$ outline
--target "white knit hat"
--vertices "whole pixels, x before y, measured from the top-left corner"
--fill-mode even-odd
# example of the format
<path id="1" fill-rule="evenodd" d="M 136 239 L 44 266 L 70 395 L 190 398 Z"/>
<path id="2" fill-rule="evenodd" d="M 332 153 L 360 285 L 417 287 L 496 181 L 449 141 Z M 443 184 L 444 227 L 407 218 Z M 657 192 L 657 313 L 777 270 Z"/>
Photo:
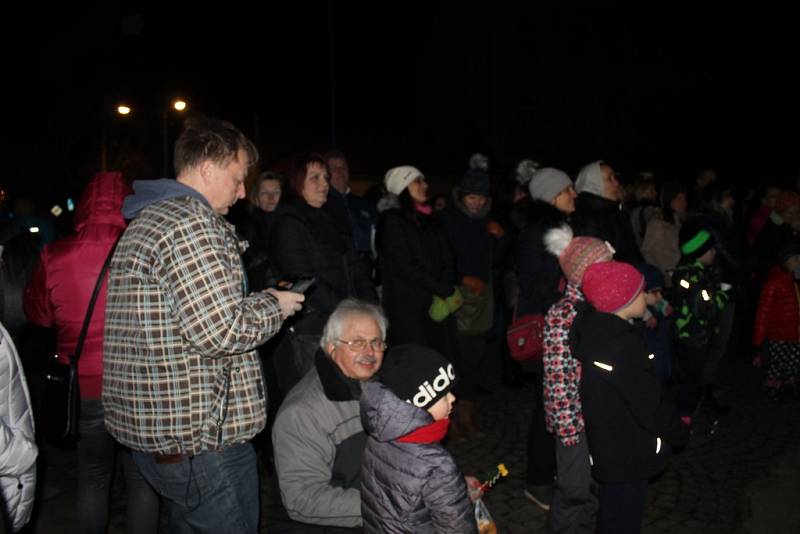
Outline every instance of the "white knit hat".
<path id="1" fill-rule="evenodd" d="M 576 193 L 587 192 L 602 197 L 604 196 L 604 184 L 602 168 L 601 167 L 604 163 L 602 159 L 584 166 L 578 174 L 575 185 Z"/>
<path id="2" fill-rule="evenodd" d="M 421 171 L 415 167 L 405 165 L 407 166 L 400 166 L 390 169 L 385 175 L 384 181 L 387 191 L 395 195 L 399 195 L 407 187 L 409 183 L 419 177 L 424 177 Z"/>

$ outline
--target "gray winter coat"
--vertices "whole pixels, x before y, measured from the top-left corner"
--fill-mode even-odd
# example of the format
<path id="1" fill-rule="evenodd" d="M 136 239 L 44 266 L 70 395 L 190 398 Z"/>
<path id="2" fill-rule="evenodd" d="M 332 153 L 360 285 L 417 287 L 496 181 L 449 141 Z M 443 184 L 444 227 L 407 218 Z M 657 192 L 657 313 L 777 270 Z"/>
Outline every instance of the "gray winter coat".
<path id="1" fill-rule="evenodd" d="M 376 380 L 362 384 L 361 409 L 362 421 L 368 436 L 364 457 L 361 492 L 364 533 L 400 534 L 453 533 L 463 534 L 477 533 L 477 527 L 464 478 L 449 452 L 439 443 L 403 443 L 395 440 L 433 422 L 430 413 L 400 399 L 385 386 Z"/>
<path id="2" fill-rule="evenodd" d="M 360 479 L 365 437 L 360 418 L 355 381 L 346 379 L 327 355 L 320 351 L 315 355 L 315 365 L 287 395 L 277 414 L 272 433 L 275 466 L 283 504 L 291 520 L 305 524 L 301 532 L 325 531 L 315 526 L 328 526 L 352 528 L 361 526 Z"/>
<path id="3" fill-rule="evenodd" d="M 36 477 L 36 461 L 38 450 L 34 440 L 34 423 L 29 394 L 17 351 L 6 329 L 0 324 L 0 492 L 9 524 L 13 532 L 20 530 L 30 519 L 34 500 Z"/>

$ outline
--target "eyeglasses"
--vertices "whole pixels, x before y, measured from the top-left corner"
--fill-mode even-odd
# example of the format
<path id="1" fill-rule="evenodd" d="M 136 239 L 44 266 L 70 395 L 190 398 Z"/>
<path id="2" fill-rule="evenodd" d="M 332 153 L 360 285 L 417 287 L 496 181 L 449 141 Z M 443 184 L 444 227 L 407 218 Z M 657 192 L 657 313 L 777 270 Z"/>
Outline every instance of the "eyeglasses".
<path id="1" fill-rule="evenodd" d="M 383 351 L 387 348 L 387 344 L 381 339 L 376 338 L 371 340 L 359 339 L 347 341 L 342 339 L 336 339 L 341 343 L 346 344 L 351 350 L 362 351 L 369 345 L 374 351 Z"/>

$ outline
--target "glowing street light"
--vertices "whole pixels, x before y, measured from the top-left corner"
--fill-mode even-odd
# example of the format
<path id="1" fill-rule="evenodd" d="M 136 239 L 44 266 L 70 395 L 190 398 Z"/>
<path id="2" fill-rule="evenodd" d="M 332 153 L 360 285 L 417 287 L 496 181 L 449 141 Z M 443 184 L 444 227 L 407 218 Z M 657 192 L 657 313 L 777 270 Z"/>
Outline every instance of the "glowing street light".
<path id="1" fill-rule="evenodd" d="M 167 177 L 169 165 L 169 153 L 168 134 L 169 124 L 168 109 L 165 109 L 162 113 L 162 176 Z M 188 104 L 184 99 L 176 99 L 172 101 L 171 108 L 180 113 L 186 111 Z"/>
<path id="2" fill-rule="evenodd" d="M 117 113 L 124 116 L 128 115 L 131 113 L 131 109 L 129 106 L 125 105 L 119 105 L 117 108 Z"/>

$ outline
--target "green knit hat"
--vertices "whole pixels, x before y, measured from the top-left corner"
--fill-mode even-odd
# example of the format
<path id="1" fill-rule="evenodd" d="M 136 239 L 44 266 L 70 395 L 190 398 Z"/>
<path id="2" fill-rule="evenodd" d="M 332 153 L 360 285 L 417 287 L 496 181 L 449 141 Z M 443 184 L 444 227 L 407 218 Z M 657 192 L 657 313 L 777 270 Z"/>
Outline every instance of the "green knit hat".
<path id="1" fill-rule="evenodd" d="M 680 236 L 680 249 L 683 256 L 691 259 L 698 258 L 714 246 L 714 240 L 712 236 L 707 230 L 703 229 L 688 232 L 684 232 L 684 228 L 681 228 Z"/>

